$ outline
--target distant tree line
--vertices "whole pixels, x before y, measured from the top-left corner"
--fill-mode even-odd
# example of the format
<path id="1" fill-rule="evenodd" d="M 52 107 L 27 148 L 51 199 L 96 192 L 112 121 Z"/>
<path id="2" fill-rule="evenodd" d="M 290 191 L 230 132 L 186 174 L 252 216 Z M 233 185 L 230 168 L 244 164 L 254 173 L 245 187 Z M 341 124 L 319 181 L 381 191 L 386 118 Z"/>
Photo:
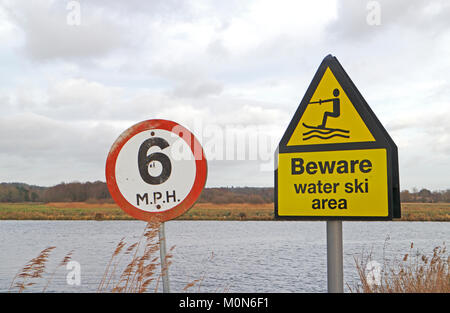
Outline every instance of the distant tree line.
<path id="1" fill-rule="evenodd" d="M 82 183 L 77 182 L 67 183 L 63 183 L 50 187 L 44 187 L 29 185 L 21 183 L 0 183 L 0 202 L 106 202 L 113 202 L 105 182 L 97 181 Z M 205 188 L 202 193 L 198 201 L 221 204 L 232 203 L 247 203 L 260 204 L 273 202 L 274 188 L 246 187 L 223 187 L 221 188 Z M 431 191 L 427 189 L 415 190 L 411 191 L 405 190 L 400 193 L 401 202 L 450 202 L 450 189 L 443 191 Z"/>
<path id="2" fill-rule="evenodd" d="M 243 187 L 223 187 L 221 188 L 205 188 L 200 197 L 198 201 L 201 202 L 205 202 L 222 204 L 231 203 L 247 203 L 258 204 L 269 203 L 273 202 L 274 188 Z"/>
<path id="3" fill-rule="evenodd" d="M 419 191 L 415 189 L 411 192 L 407 190 L 403 190 L 400 194 L 401 202 L 415 202 L 430 203 L 443 202 L 450 203 L 450 189 L 442 191 L 431 191 L 424 188 Z"/>
<path id="4" fill-rule="evenodd" d="M 106 202 L 111 202 L 112 200 L 106 185 L 106 183 L 99 181 L 82 183 L 77 182 L 69 183 L 63 183 L 50 187 L 43 187 L 35 186 L 19 183 L 0 183 L 0 202 L 83 202 L 87 201 Z"/>
<path id="5" fill-rule="evenodd" d="M 43 191 L 45 187 L 32 186 L 30 185 L 19 183 L 0 183 L 0 202 L 36 202 L 41 201 Z"/>

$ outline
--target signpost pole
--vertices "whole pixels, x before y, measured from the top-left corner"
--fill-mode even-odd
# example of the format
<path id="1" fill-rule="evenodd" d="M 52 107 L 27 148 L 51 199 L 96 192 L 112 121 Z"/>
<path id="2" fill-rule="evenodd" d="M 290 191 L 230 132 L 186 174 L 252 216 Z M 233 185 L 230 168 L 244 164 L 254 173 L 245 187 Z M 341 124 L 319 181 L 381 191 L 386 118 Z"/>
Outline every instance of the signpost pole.
<path id="1" fill-rule="evenodd" d="M 328 220 L 327 223 L 327 267 L 328 289 L 328 293 L 343 293 L 343 250 L 342 227 L 342 220 Z"/>
<path id="2" fill-rule="evenodd" d="M 165 224 L 166 223 L 162 222 L 159 227 L 159 234 L 160 248 L 161 270 L 163 285 L 163 293 L 170 293 L 169 282 L 168 272 L 168 268 L 166 256 L 166 250 L 165 229 Z"/>

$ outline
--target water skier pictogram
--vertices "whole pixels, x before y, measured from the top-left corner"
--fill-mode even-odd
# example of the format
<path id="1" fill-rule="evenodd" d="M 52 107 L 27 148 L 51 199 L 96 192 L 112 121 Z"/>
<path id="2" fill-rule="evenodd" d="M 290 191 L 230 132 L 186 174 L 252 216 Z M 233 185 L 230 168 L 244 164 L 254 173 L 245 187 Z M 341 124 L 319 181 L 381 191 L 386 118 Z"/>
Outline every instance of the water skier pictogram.
<path id="1" fill-rule="evenodd" d="M 302 134 L 304 135 L 303 140 L 308 140 L 312 138 L 329 139 L 335 137 L 351 138 L 348 134 L 351 132 L 348 130 L 336 128 L 327 128 L 326 125 L 328 117 L 336 118 L 340 116 L 340 108 L 339 89 L 335 88 L 333 91 L 334 98 L 322 100 L 314 101 L 309 102 L 309 104 L 318 104 L 320 105 L 328 102 L 332 102 L 333 106 L 333 111 L 331 112 L 328 111 L 324 113 L 322 123 L 317 126 L 313 126 L 303 123 L 304 128 L 313 129 Z"/>

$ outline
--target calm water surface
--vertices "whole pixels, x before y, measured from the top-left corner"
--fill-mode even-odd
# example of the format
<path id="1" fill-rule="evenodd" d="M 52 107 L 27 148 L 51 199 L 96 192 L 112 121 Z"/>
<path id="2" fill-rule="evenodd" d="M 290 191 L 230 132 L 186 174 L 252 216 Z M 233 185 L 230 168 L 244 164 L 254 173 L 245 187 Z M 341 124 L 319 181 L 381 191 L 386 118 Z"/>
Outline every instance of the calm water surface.
<path id="1" fill-rule="evenodd" d="M 180 292 L 192 280 L 204 277 L 202 284 L 188 290 L 195 292 L 326 292 L 326 222 L 228 221 L 171 221 L 166 223 L 167 247 L 175 246 L 169 275 L 172 292 Z M 7 292 L 15 274 L 31 259 L 37 256 L 41 250 L 49 246 L 57 246 L 50 258 L 47 270 L 51 273 L 67 252 L 74 250 L 73 259 L 81 264 L 81 285 L 67 285 L 66 276 L 70 271 L 62 267 L 57 270 L 47 292 L 95 292 L 112 253 L 122 237 L 130 244 L 138 240 L 145 226 L 144 222 L 132 221 L 0 221 L 0 292 Z M 372 259 L 382 263 L 384 259 L 399 259 L 410 250 L 410 243 L 414 242 L 414 251 L 429 253 L 434 247 L 450 240 L 450 224 L 443 222 L 343 222 L 344 248 L 344 281 L 351 286 L 358 282 L 354 257 L 372 252 Z M 46 282 L 42 281 L 36 286 L 31 287 L 28 291 L 41 291 Z"/>

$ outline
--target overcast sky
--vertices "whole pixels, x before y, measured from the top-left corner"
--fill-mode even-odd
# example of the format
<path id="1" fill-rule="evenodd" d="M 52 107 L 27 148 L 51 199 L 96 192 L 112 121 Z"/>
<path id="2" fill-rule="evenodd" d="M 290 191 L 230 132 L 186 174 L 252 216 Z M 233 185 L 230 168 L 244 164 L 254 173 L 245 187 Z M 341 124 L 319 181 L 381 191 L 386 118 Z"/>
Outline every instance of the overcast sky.
<path id="1" fill-rule="evenodd" d="M 273 186 L 273 165 L 265 156 L 272 154 L 323 58 L 330 53 L 336 56 L 398 146 L 401 190 L 425 187 L 434 190 L 450 188 L 450 1 L 405 0 L 367 1 L 362 0 L 320 1 L 250 1 L 102 0 L 58 1 L 0 0 L 0 56 L 2 68 L 0 76 L 0 181 L 50 186 L 61 182 L 105 180 L 104 171 L 107 154 L 112 144 L 122 131 L 140 121 L 156 118 L 173 120 L 191 129 L 202 142 L 211 148 L 219 136 L 209 129 L 236 130 L 248 143 L 255 134 L 261 142 L 270 143 L 267 152 L 259 152 L 257 160 L 220 160 L 216 156 L 210 160 L 207 186 Z"/>

